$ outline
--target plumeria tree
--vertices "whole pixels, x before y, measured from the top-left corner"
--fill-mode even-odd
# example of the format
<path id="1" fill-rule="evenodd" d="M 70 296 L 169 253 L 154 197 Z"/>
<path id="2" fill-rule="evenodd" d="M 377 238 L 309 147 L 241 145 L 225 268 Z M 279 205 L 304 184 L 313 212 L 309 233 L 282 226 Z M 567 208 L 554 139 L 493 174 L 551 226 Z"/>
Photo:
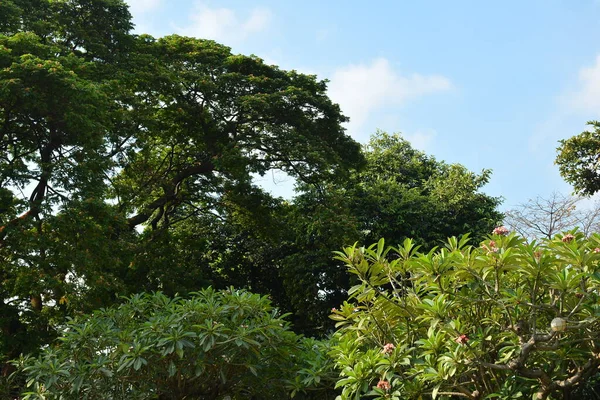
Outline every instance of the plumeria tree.
<path id="1" fill-rule="evenodd" d="M 298 399 L 333 399 L 333 390 L 319 383 L 331 374 L 330 361 L 326 356 L 328 350 L 327 343 L 301 337 L 289 330 L 289 324 L 270 303 L 269 298 L 241 290 L 230 289 L 221 291 L 207 288 L 188 298 L 171 298 L 161 293 L 135 295 L 119 306 L 101 310 L 71 321 L 65 328 L 58 342 L 43 350 L 38 357 L 26 356 L 14 362 L 26 374 L 27 386 L 23 394 L 23 399 L 112 399 L 116 400 L 143 399 L 278 399 L 287 397 L 290 392 Z"/>
<path id="2" fill-rule="evenodd" d="M 422 254 L 410 239 L 397 248 L 386 247 L 383 240 L 367 248 L 352 245 L 336 255 L 360 281 L 349 292 L 349 299 L 330 316 L 337 321 L 339 343 L 331 351 L 341 372 L 337 387 L 342 388 L 341 399 L 356 399 L 370 396 L 379 399 L 465 398 L 470 400 L 528 398 L 582 398 L 599 372 L 600 360 L 600 269 L 600 234 L 586 238 L 577 233 L 557 234 L 553 239 L 529 243 L 501 226 L 479 245 L 470 244 L 468 236 L 450 238 L 444 246 Z"/>

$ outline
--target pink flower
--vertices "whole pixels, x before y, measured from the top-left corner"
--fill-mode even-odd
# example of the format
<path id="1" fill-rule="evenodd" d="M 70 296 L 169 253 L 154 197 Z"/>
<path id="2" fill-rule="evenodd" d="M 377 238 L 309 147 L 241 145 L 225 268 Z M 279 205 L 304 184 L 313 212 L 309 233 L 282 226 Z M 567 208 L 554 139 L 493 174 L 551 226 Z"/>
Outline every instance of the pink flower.
<path id="1" fill-rule="evenodd" d="M 331 312 L 336 312 L 337 310 L 335 307 L 331 309 Z"/>
<path id="2" fill-rule="evenodd" d="M 382 351 L 383 354 L 388 355 L 392 353 L 395 348 L 394 344 L 390 343 L 388 343 L 384 345 Z"/>
<path id="3" fill-rule="evenodd" d="M 571 234 L 567 234 L 563 236 L 562 241 L 562 242 L 567 243 L 568 243 L 572 242 L 575 238 L 575 236 Z"/>
<path id="4" fill-rule="evenodd" d="M 499 249 L 496 245 L 496 242 L 492 240 L 491 242 L 490 240 L 489 247 L 485 244 L 482 245 L 482 248 L 486 250 L 489 253 L 496 253 L 500 250 Z"/>
<path id="5" fill-rule="evenodd" d="M 462 345 L 466 344 L 469 340 L 468 336 L 464 334 L 461 335 L 455 339 L 455 342 Z"/>
<path id="6" fill-rule="evenodd" d="M 499 226 L 494 229 L 492 233 L 496 235 L 499 235 L 504 236 L 508 235 L 509 231 L 506 227 L 502 226 Z"/>
<path id="7" fill-rule="evenodd" d="M 596 247 L 593 251 L 595 253 L 600 253 L 600 248 Z"/>
<path id="8" fill-rule="evenodd" d="M 378 388 L 385 391 L 389 391 L 391 388 L 391 386 L 389 382 L 385 380 L 380 379 L 380 380 L 377 385 L 377 389 Z"/>

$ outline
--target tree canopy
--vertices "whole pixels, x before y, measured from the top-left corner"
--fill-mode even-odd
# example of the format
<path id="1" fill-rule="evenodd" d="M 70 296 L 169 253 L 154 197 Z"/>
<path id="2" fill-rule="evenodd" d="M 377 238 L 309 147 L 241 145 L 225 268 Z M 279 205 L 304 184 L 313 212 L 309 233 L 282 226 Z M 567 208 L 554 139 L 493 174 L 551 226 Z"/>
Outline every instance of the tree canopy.
<path id="1" fill-rule="evenodd" d="M 397 134 L 391 135 L 384 132 L 377 132 L 364 148 L 366 167 L 355 175 L 355 185 L 348 189 L 352 194 L 349 198 L 354 202 L 353 210 L 360 219 L 361 229 L 367 232 L 367 240 L 378 240 L 383 237 L 391 243 L 398 244 L 411 237 L 419 244 L 431 248 L 442 243 L 447 237 L 469 232 L 478 239 L 483 237 L 502 219 L 502 214 L 496 211 L 501 199 L 484 194 L 479 190 L 489 181 L 491 170 L 484 170 L 479 174 L 473 173 L 460 164 L 448 164 L 413 148 L 410 143 Z"/>
<path id="2" fill-rule="evenodd" d="M 345 175 L 361 162 L 360 146 L 344 133 L 341 123 L 347 120 L 326 95 L 326 83 L 315 77 L 267 65 L 257 57 L 231 54 L 230 49 L 212 41 L 176 36 L 160 38 L 131 34 L 131 17 L 124 2 L 116 0 L 4 1 L 0 27 L 0 261 L 2 268 L 2 351 L 10 358 L 25 350 L 23 341 L 34 345 L 53 336 L 50 321 L 59 322 L 64 316 L 112 303 L 118 295 L 169 286 L 167 264 L 144 265 L 161 242 L 191 217 L 208 224 L 253 207 L 263 194 L 252 182 L 252 175 L 279 168 L 303 182 L 323 182 Z M 168 252 L 158 256 L 168 260 Z"/>

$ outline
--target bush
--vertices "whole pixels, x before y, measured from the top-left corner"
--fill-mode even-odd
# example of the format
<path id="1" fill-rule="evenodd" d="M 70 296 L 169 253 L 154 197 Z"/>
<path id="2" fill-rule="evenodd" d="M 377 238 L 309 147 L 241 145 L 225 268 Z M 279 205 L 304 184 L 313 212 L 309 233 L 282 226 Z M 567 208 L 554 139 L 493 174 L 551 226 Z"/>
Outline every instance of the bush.
<path id="1" fill-rule="evenodd" d="M 337 254 L 360 283 L 349 290 L 349 299 L 330 316 L 337 321 L 339 342 L 331 352 L 341 373 L 337 386 L 342 389 L 342 399 L 357 399 L 365 396 L 380 399 L 463 398 L 469 399 L 565 398 L 574 393 L 594 396 L 593 387 L 600 366 L 600 234 L 587 239 L 576 233 L 558 235 L 552 240 L 530 243 L 504 229 L 498 229 L 477 247 L 468 244 L 468 237 L 449 239 L 444 247 L 421 254 L 409 239 L 397 248 L 386 248 L 383 240 L 367 248 L 352 246 Z"/>
<path id="2" fill-rule="evenodd" d="M 135 295 L 119 307 L 104 309 L 69 322 L 57 344 L 44 350 L 38 358 L 26 357 L 16 362 L 27 375 L 28 387 L 24 399 L 227 399 L 279 399 L 287 397 L 292 382 L 296 380 L 297 372 L 311 359 L 316 342 L 300 337 L 289 330 L 288 324 L 271 305 L 267 298 L 241 290 L 230 289 L 218 292 L 210 288 L 196 293 L 189 299 L 167 297 L 161 293 Z M 313 380 L 295 386 L 298 393 L 317 382 Z"/>

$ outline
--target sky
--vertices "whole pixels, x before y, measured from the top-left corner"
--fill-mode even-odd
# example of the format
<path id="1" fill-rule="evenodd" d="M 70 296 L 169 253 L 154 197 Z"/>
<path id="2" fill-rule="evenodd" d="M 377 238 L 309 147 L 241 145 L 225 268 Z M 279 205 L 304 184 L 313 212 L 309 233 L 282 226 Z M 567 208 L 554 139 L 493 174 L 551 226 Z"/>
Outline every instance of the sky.
<path id="1" fill-rule="evenodd" d="M 586 121 L 600 119 L 600 0 L 592 0 L 412 1 L 306 0 L 302 1 L 248 0 L 128 0 L 137 33 L 148 33 L 156 37 L 175 34 L 211 39 L 231 47 L 234 53 L 253 54 L 284 69 L 293 69 L 329 80 L 328 94 L 351 120 L 346 126 L 348 134 L 363 144 L 378 129 L 403 135 L 415 147 L 448 163 L 459 163 L 476 172 L 491 168 L 493 176 L 483 192 L 504 198 L 502 209 L 510 209 L 536 196 L 549 197 L 552 192 L 572 193 L 572 188 L 562 180 L 554 162 L 558 142 L 586 130 Z M 294 183 L 279 174 L 263 177 L 261 183 L 275 194 L 289 196 Z"/>

